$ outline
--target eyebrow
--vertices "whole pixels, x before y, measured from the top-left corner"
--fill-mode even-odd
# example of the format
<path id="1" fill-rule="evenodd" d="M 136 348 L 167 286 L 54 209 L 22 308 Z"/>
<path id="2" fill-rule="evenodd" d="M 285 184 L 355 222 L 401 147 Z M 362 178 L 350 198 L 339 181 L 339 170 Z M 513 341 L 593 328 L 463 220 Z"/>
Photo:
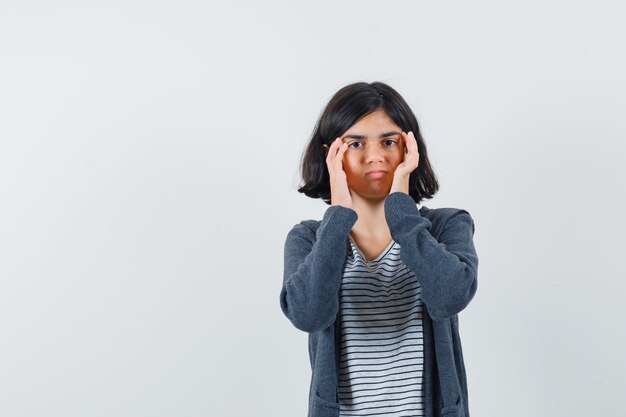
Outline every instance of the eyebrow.
<path id="1" fill-rule="evenodd" d="M 347 135 L 342 138 L 342 140 L 347 139 L 366 139 L 367 137 L 368 136 L 351 134 L 352 135 Z M 383 133 L 378 137 L 383 138 L 384 138 L 397 135 L 400 135 L 400 132 L 391 131 Z"/>

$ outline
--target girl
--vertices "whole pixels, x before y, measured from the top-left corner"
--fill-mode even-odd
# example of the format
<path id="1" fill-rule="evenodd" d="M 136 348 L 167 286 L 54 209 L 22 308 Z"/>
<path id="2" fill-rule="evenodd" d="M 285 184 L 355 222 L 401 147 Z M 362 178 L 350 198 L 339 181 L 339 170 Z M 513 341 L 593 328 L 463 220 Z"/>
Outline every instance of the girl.
<path id="1" fill-rule="evenodd" d="M 478 259 L 473 242 L 474 221 L 464 209 L 417 207 L 421 200 L 431 198 L 438 191 L 438 182 L 428 160 L 426 148 L 415 116 L 403 98 L 392 87 L 380 82 L 360 82 L 343 87 L 330 100 L 317 123 L 303 158 L 301 172 L 305 183 L 297 190 L 312 198 L 321 198 L 329 205 L 321 221 L 305 220 L 294 226 L 287 236 L 284 249 L 284 274 L 280 300 L 281 309 L 295 327 L 309 333 L 309 351 L 312 373 L 309 396 L 308 417 L 367 416 L 422 416 L 469 417 L 467 384 L 458 327 L 458 313 L 466 307 L 476 293 Z"/>

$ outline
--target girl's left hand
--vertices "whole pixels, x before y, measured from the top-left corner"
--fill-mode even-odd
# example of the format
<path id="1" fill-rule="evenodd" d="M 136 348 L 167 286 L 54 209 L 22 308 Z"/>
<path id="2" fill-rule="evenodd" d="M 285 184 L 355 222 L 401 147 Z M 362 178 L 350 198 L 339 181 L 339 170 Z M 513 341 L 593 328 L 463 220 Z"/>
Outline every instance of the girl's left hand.
<path id="1" fill-rule="evenodd" d="M 411 131 L 407 132 L 409 133 L 401 132 L 405 150 L 403 162 L 398 165 L 395 171 L 391 189 L 389 193 L 397 192 L 399 191 L 408 194 L 409 192 L 409 178 L 411 173 L 418 167 L 419 161 L 419 153 L 416 139 Z"/>

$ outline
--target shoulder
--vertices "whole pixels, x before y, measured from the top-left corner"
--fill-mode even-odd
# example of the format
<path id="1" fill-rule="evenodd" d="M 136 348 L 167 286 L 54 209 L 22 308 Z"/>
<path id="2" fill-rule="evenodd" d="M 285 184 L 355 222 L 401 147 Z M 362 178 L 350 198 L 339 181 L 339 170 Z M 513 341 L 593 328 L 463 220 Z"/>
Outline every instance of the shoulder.
<path id="1" fill-rule="evenodd" d="M 293 236 L 309 238 L 313 240 L 324 230 L 324 235 L 331 239 L 339 236 L 344 237 L 356 222 L 358 216 L 355 210 L 337 205 L 335 206 L 329 206 L 326 210 L 321 220 L 301 220 L 298 224 L 294 225 L 289 233 L 288 237 Z"/>
<path id="2" fill-rule="evenodd" d="M 321 220 L 303 220 L 293 226 L 289 232 L 287 237 L 300 237 L 312 239 L 315 239 L 316 233 L 321 224 Z"/>
<path id="3" fill-rule="evenodd" d="M 434 229 L 445 229 L 448 224 L 460 222 L 471 226 L 472 232 L 474 232 L 474 221 L 467 209 L 451 207 L 434 208 L 430 208 L 426 206 L 422 206 L 419 210 L 421 216 L 427 218 L 431 223 Z"/>
<path id="4" fill-rule="evenodd" d="M 317 240 L 317 231 L 321 222 L 313 220 L 302 220 L 291 228 L 287 234 L 285 239 L 284 248 L 286 256 L 292 256 L 295 254 L 299 254 L 296 256 L 302 256 L 310 251 Z"/>

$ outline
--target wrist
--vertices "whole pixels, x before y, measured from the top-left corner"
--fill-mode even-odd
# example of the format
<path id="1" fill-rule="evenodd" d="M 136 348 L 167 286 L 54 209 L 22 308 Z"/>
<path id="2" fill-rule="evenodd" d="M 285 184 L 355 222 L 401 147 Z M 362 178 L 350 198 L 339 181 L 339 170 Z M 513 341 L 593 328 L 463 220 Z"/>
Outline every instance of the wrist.
<path id="1" fill-rule="evenodd" d="M 406 194 L 408 194 L 409 186 L 409 177 L 408 175 L 396 176 L 394 174 L 394 177 L 391 189 L 389 193 L 398 192 L 402 192 Z"/>

